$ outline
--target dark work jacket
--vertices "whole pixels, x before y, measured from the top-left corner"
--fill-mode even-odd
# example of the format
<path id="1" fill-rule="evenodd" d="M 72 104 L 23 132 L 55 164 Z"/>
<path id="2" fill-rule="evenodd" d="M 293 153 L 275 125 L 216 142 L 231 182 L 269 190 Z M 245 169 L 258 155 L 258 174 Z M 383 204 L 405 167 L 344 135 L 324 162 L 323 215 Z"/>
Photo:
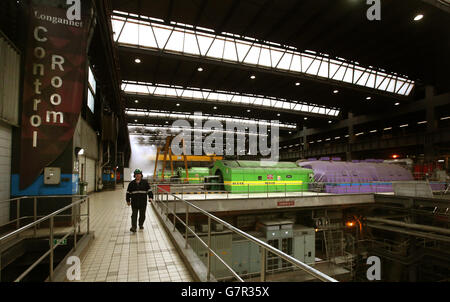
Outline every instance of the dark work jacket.
<path id="1" fill-rule="evenodd" d="M 126 201 L 132 203 L 130 204 L 134 207 L 144 207 L 146 204 L 148 195 L 148 198 L 153 199 L 153 193 L 151 190 L 150 186 L 146 180 L 142 179 L 139 184 L 134 180 L 129 183 L 126 195 Z"/>

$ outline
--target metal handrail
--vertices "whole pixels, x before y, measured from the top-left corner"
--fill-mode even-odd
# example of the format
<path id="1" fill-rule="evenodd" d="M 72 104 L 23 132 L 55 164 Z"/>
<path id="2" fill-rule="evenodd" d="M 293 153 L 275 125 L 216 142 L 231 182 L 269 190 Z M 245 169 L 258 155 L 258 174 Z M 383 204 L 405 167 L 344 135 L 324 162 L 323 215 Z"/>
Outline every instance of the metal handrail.
<path id="1" fill-rule="evenodd" d="M 13 223 L 16 222 L 16 227 L 19 228 L 20 226 L 20 221 L 23 219 L 29 218 L 33 217 L 35 221 L 38 217 L 45 217 L 41 215 L 37 215 L 37 199 L 40 198 L 68 198 L 85 197 L 88 195 L 50 195 L 48 196 L 22 196 L 4 200 L 0 201 L 0 204 L 3 203 L 14 201 L 16 201 L 16 219 L 10 220 L 6 223 L 0 224 L 0 228 Z M 20 216 L 20 202 L 24 199 L 33 199 L 33 209 L 34 215 L 32 216 Z M 36 233 L 36 225 L 35 227 L 35 235 Z M 62 216 L 66 216 L 64 215 L 59 215 Z"/>
<path id="2" fill-rule="evenodd" d="M 193 192 L 186 192 L 184 188 L 199 188 L 199 195 L 205 194 L 205 200 L 207 195 L 209 192 L 218 193 L 227 193 L 227 198 L 232 194 L 236 194 L 236 196 L 243 194 L 250 198 L 252 194 L 267 194 L 267 198 L 272 194 L 284 194 L 286 198 L 289 195 L 301 193 L 301 195 L 294 197 L 314 196 L 314 195 L 318 196 L 322 194 L 333 195 L 346 195 L 365 194 L 388 193 L 393 192 L 393 190 L 385 191 L 385 186 L 392 186 L 393 184 L 408 183 L 408 184 L 420 182 L 422 181 L 393 181 L 375 181 L 353 182 L 326 182 L 316 183 L 318 182 L 303 183 L 309 187 L 296 190 L 288 189 L 287 184 L 274 184 L 270 183 L 252 184 L 247 184 L 247 190 L 243 189 L 239 192 L 234 192 L 232 193 L 226 190 L 209 190 L 206 188 L 213 186 L 225 186 L 225 183 L 182 183 L 160 182 L 153 182 L 152 185 L 168 185 L 172 188 L 181 188 L 181 192 L 173 192 L 184 197 L 184 194 L 188 194 Z M 351 191 L 341 192 L 327 192 L 325 187 L 329 187 L 342 186 L 347 186 L 351 187 Z M 265 189 L 257 192 L 250 192 L 250 187 L 265 187 Z M 440 182 L 430 182 L 430 184 L 435 184 L 448 185 L 448 183 Z M 431 187 L 432 192 L 441 192 L 436 190 L 435 190 Z M 371 186 L 370 190 L 366 190 L 367 186 Z M 242 188 L 246 188 L 244 184 Z"/>
<path id="3" fill-rule="evenodd" d="M 167 196 L 170 195 L 186 204 L 186 217 L 188 217 L 188 212 L 189 206 L 192 207 L 208 217 L 208 223 L 209 227 L 208 232 L 208 236 L 210 239 L 211 225 L 211 219 L 223 225 L 230 230 L 240 235 L 254 243 L 260 246 L 263 250 L 261 254 L 262 258 L 261 265 L 261 281 L 265 282 L 265 274 L 266 270 L 265 268 L 266 256 L 267 250 L 290 263 L 322 281 L 331 282 L 338 282 L 336 280 L 289 255 L 252 236 L 246 233 L 226 222 L 207 212 L 195 205 L 177 196 L 158 186 L 156 186 L 156 195 L 159 199 L 158 189 L 165 191 Z M 208 249 L 208 264 L 210 263 L 210 256 L 211 254 L 217 257 L 238 280 L 243 282 L 242 278 L 239 277 L 236 272 L 225 263 L 223 259 L 216 254 L 209 246 L 210 242 L 207 244 L 193 231 L 188 227 L 188 219 L 185 224 L 176 214 L 173 210 L 172 213 L 186 228 L 186 248 L 187 246 L 187 232 L 190 231 L 194 236 L 198 238 L 203 245 Z M 168 214 L 169 209 L 168 204 L 166 205 L 166 213 Z M 208 277 L 210 273 L 210 264 L 208 266 Z M 168 203 L 168 198 L 166 198 L 167 203 Z"/>
<path id="4" fill-rule="evenodd" d="M 56 247 L 60 245 L 61 241 L 67 238 L 73 231 L 74 237 L 74 249 L 76 249 L 77 243 L 77 228 L 79 228 L 82 221 L 79 217 L 86 216 L 87 226 L 86 234 L 89 234 L 90 222 L 90 198 L 86 195 L 73 195 L 76 196 L 82 196 L 84 197 L 56 211 L 22 227 L 1 237 L 0 238 L 0 247 L 2 242 L 13 237 L 17 236 L 21 233 L 47 220 L 50 220 L 50 228 L 49 235 L 50 249 L 46 252 L 16 279 L 15 282 L 19 282 L 35 267 L 50 254 L 49 281 L 52 281 L 53 277 L 53 269 L 54 251 Z M 78 212 L 73 222 L 72 226 L 65 236 L 54 244 L 53 240 L 54 236 L 54 217 L 60 213 L 65 211 L 78 205 Z M 81 204 L 87 201 L 87 214 L 81 214 Z M 47 197 L 73 197 L 71 196 L 64 195 L 62 196 L 42 196 L 42 198 Z M 0 273 L 1 271 L 1 253 L 0 255 Z M 37 198 L 37 196 L 25 197 L 28 198 Z"/>

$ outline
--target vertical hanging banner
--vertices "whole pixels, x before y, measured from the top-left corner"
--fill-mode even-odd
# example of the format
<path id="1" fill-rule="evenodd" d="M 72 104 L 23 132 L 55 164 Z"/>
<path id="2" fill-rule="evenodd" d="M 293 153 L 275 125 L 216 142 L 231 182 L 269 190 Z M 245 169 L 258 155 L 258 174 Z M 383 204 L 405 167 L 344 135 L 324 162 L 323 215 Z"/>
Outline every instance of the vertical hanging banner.
<path id="1" fill-rule="evenodd" d="M 60 156 L 72 139 L 79 116 L 84 97 L 87 78 L 87 46 L 88 34 L 91 23 L 91 0 L 70 0 L 33 0 L 30 8 L 28 36 L 24 75 L 21 136 L 20 189 L 24 189 L 31 185 L 42 172 L 44 167 L 49 165 Z"/>

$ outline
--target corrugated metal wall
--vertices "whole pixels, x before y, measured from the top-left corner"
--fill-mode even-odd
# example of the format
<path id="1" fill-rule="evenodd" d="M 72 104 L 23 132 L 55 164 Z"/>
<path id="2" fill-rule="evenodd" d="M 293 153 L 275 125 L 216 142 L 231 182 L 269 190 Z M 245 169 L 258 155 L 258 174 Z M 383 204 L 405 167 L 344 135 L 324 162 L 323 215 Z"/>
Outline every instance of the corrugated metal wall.
<path id="1" fill-rule="evenodd" d="M 12 45 L 6 39 L 0 31 L 0 117 L 3 121 L 17 126 L 18 122 L 19 94 L 20 66 L 20 55 Z"/>
<path id="2" fill-rule="evenodd" d="M 0 200 L 10 199 L 11 177 L 12 125 L 17 125 L 19 116 L 18 114 L 19 96 L 20 66 L 20 54 L 4 36 L 0 30 Z M 9 221 L 9 203 L 0 203 L 0 225 Z"/>
<path id="3" fill-rule="evenodd" d="M 0 122 L 0 184 L 0 201 L 5 200 L 10 198 L 10 181 L 11 177 L 10 173 L 11 169 L 11 141 L 12 135 L 11 126 L 4 124 Z M 7 202 L 5 203 L 0 203 L 0 225 L 9 221 L 9 203 Z"/>

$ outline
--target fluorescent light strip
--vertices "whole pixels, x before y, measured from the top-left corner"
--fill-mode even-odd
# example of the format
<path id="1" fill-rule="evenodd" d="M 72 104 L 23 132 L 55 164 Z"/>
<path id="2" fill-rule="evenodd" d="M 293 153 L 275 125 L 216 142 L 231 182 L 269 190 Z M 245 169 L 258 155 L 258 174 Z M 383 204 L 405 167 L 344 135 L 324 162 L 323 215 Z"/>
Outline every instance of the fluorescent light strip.
<path id="1" fill-rule="evenodd" d="M 137 116 L 142 117 L 152 117 L 172 119 L 185 119 L 193 120 L 197 119 L 204 120 L 213 120 L 229 122 L 237 124 L 248 125 L 264 125 L 274 127 L 284 128 L 289 129 L 296 129 L 297 127 L 293 125 L 271 122 L 262 121 L 256 120 L 248 120 L 240 118 L 231 118 L 218 116 L 214 116 L 189 114 L 162 113 L 160 112 L 150 112 L 139 110 L 133 110 L 127 109 L 125 112 L 128 116 L 133 118 Z"/>
<path id="2" fill-rule="evenodd" d="M 371 130 L 370 133 L 376 133 L 378 131 L 376 130 Z"/>
<path id="3" fill-rule="evenodd" d="M 340 110 L 332 108 L 328 108 L 313 104 L 291 102 L 285 99 L 274 98 L 258 95 L 245 95 L 234 92 L 220 91 L 215 91 L 207 89 L 191 88 L 177 88 L 167 85 L 142 82 L 122 81 L 122 90 L 126 93 L 130 94 L 151 95 L 162 97 L 169 97 L 187 99 L 197 99 L 216 103 L 220 102 L 251 105 L 258 107 L 267 107 L 271 108 L 291 110 L 295 111 L 312 113 L 329 116 L 339 116 Z"/>
<path id="4" fill-rule="evenodd" d="M 393 127 L 389 127 L 382 129 L 386 131 L 387 130 L 391 130 L 392 128 Z"/>
<path id="5" fill-rule="evenodd" d="M 450 116 L 445 117 L 439 119 L 441 120 L 445 120 L 450 119 Z"/>
<path id="6" fill-rule="evenodd" d="M 424 124 L 428 122 L 426 121 L 421 121 L 416 124 Z"/>
<path id="7" fill-rule="evenodd" d="M 409 126 L 408 124 L 404 124 L 402 125 L 398 126 L 401 128 Z"/>
<path id="8" fill-rule="evenodd" d="M 271 42 L 269 46 L 257 42 L 254 38 L 227 33 L 227 36 L 214 34 L 209 30 L 199 31 L 200 27 L 194 30 L 192 25 L 170 26 L 155 22 L 139 20 L 138 16 L 123 12 L 115 11 L 111 19 L 114 36 L 114 40 L 119 44 L 159 50 L 178 53 L 184 55 L 215 59 L 244 64 L 253 66 L 309 75 L 316 77 L 320 77 L 401 95 L 409 95 L 415 84 L 414 82 L 406 77 L 401 77 L 394 73 L 389 74 L 369 68 L 360 67 L 359 63 L 339 58 L 339 60 L 330 59 L 328 55 L 309 50 L 302 52 L 296 51 L 294 47 L 285 46 L 285 48 L 277 47 L 278 44 Z"/>
<path id="9" fill-rule="evenodd" d="M 355 134 L 355 136 L 359 136 L 364 134 L 364 132 L 360 132 L 360 133 Z"/>

